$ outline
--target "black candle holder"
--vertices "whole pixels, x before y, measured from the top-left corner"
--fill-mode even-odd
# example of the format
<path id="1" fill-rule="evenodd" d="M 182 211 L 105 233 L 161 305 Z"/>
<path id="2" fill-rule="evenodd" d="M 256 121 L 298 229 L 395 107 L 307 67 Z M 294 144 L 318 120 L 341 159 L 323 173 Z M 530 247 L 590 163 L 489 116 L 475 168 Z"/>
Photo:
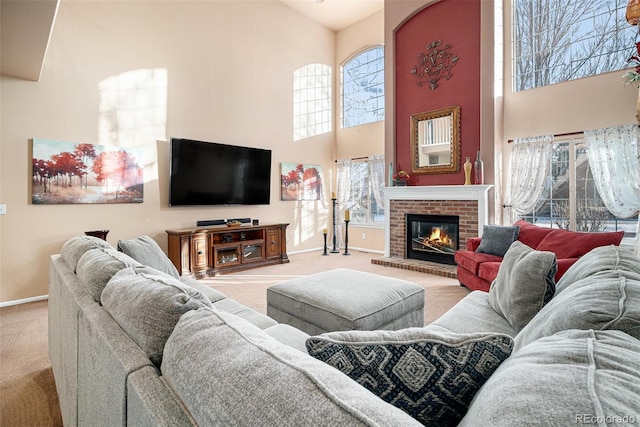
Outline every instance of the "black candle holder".
<path id="1" fill-rule="evenodd" d="M 328 256 L 329 255 L 327 251 L 327 234 L 326 229 L 323 233 L 324 243 L 324 250 L 322 255 L 324 256 Z"/>
<path id="2" fill-rule="evenodd" d="M 348 228 L 349 220 L 346 220 L 345 218 L 345 240 L 344 238 L 345 245 L 345 249 L 343 255 L 351 255 L 348 251 Z"/>
<path id="3" fill-rule="evenodd" d="M 339 253 L 339 251 L 336 246 L 337 245 L 336 226 L 336 203 L 337 199 L 336 198 L 332 198 L 333 214 L 333 246 L 330 252 L 331 253 Z"/>

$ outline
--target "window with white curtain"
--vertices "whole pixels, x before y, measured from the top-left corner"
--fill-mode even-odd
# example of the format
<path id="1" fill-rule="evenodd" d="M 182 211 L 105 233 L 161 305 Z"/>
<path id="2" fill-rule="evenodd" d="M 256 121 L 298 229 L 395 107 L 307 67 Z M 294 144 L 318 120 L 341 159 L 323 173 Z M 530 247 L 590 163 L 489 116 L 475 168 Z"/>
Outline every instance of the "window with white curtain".
<path id="1" fill-rule="evenodd" d="M 348 183 L 349 189 L 345 191 L 338 187 L 339 194 L 349 194 L 341 211 L 350 210 L 350 224 L 367 225 L 380 225 L 384 224 L 384 208 L 380 202 L 380 198 L 375 195 L 376 188 L 380 189 L 380 185 L 376 186 L 375 180 L 383 180 L 382 185 L 384 185 L 384 160 L 382 157 L 382 176 L 372 171 L 369 163 L 374 160 L 364 159 L 360 159 L 345 163 L 343 167 L 350 167 L 350 173 Z"/>
<path id="2" fill-rule="evenodd" d="M 548 163 L 548 172 L 544 183 L 544 187 L 533 209 L 529 212 L 518 217 L 534 224 L 545 227 L 569 229 L 582 232 L 625 231 L 625 237 L 634 238 L 638 224 L 638 214 L 631 218 L 620 218 L 610 212 L 605 206 L 596 187 L 590 165 L 585 142 L 582 137 L 569 140 L 552 142 L 552 149 Z"/>

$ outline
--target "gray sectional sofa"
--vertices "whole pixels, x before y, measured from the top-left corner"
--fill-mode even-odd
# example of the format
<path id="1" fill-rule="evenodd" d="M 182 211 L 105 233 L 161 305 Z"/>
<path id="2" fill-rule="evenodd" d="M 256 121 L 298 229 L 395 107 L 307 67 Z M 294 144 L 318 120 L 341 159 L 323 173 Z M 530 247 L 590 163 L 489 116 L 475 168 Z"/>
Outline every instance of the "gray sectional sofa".
<path id="1" fill-rule="evenodd" d="M 100 239 L 84 236 L 70 239 L 50 261 L 49 306 L 49 353 L 65 425 L 143 426 L 160 425 L 241 426 L 360 425 L 377 426 L 432 425 L 499 426 L 640 423 L 640 260 L 627 250 L 612 246 L 599 248 L 581 258 L 557 284 L 553 281 L 554 259 L 526 248 L 516 246 L 505 255 L 504 265 L 490 292 L 473 291 L 443 316 L 426 327 L 392 331 L 333 332 L 314 337 L 273 320 L 197 282 L 177 275 L 156 244 L 147 237 L 120 243 L 121 253 Z M 372 354 L 389 355 L 395 366 L 390 372 L 369 363 Z M 437 371 L 448 371 L 441 378 Z"/>

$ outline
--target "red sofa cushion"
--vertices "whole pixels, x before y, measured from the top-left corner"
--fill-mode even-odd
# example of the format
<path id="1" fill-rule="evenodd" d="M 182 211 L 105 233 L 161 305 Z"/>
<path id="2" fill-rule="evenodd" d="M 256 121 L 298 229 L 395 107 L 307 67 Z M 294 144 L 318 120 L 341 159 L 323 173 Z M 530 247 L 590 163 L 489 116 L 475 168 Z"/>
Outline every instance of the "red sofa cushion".
<path id="1" fill-rule="evenodd" d="M 544 227 L 537 226 L 528 222 L 524 220 L 517 220 L 513 225 L 519 226 L 518 240 L 535 250 L 540 243 L 553 229 Z"/>
<path id="2" fill-rule="evenodd" d="M 535 249 L 542 251 L 550 251 L 555 253 L 558 259 L 571 258 L 576 258 L 584 255 L 596 247 L 610 245 L 619 245 L 624 234 L 624 231 L 614 232 L 598 232 L 596 233 L 578 232 L 560 229 L 553 229 L 549 234 L 548 233 Z"/>
<path id="3" fill-rule="evenodd" d="M 476 252 L 460 250 L 454 253 L 454 259 L 457 265 L 462 267 L 470 272 L 477 275 L 479 266 L 484 263 L 491 262 L 499 262 L 503 259 L 501 257 L 494 255 Z"/>
<path id="4" fill-rule="evenodd" d="M 478 269 L 478 276 L 483 279 L 489 282 L 493 282 L 493 280 L 497 277 L 501 262 L 497 262 L 486 262 L 481 264 Z"/>
<path id="5" fill-rule="evenodd" d="M 472 238 L 468 238 L 466 244 L 466 249 L 470 251 L 474 251 L 475 252 L 479 246 L 481 242 L 481 238 L 479 237 L 474 237 Z"/>
<path id="6" fill-rule="evenodd" d="M 463 268 L 458 268 L 458 281 L 462 284 L 467 288 L 472 291 L 476 290 L 480 290 L 485 292 L 489 292 L 491 283 L 483 279 Z"/>

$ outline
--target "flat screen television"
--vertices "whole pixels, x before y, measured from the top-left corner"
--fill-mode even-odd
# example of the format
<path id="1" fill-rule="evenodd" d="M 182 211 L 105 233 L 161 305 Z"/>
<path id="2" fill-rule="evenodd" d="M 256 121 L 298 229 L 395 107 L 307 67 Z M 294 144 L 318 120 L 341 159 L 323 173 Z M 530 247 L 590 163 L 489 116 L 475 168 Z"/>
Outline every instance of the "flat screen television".
<path id="1" fill-rule="evenodd" d="M 170 183 L 169 206 L 220 205 L 265 205 L 270 204 L 271 150 L 178 138 L 170 138 Z"/>

